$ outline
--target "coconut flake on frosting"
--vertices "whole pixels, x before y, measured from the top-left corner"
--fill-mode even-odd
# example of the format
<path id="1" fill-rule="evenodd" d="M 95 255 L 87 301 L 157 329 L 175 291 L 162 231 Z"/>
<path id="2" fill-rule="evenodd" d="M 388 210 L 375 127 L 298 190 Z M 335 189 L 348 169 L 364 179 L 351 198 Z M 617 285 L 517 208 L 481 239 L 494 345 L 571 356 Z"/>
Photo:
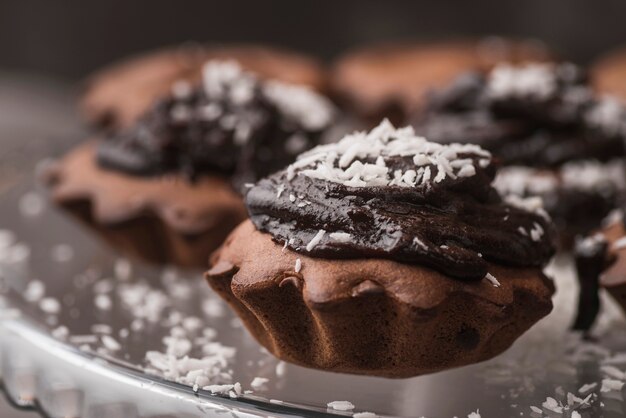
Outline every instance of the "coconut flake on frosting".
<path id="1" fill-rule="evenodd" d="M 470 177 L 476 174 L 476 164 L 482 167 L 491 163 L 491 154 L 478 146 L 467 144 L 450 144 L 446 145 L 430 142 L 423 137 L 416 135 L 412 127 L 396 128 L 387 120 L 369 132 L 356 132 L 346 136 L 337 143 L 319 146 L 301 155 L 296 162 L 288 167 L 288 179 L 292 179 L 297 173 L 308 177 L 337 183 L 352 187 L 396 186 L 405 187 L 417 187 L 441 182 L 447 178 Z M 411 157 L 414 167 L 406 170 L 391 170 L 386 164 L 386 157 Z"/>
<path id="2" fill-rule="evenodd" d="M 520 98 L 535 97 L 539 99 L 546 99 L 555 93 L 557 89 L 557 78 L 552 65 L 548 64 L 530 64 L 522 66 L 514 66 L 507 64 L 502 64 L 495 67 L 489 75 L 487 87 L 488 94 L 494 98 L 499 98 L 516 97 Z"/>
<path id="3" fill-rule="evenodd" d="M 222 99 L 227 99 L 233 103 L 240 105 L 248 103 L 254 98 L 255 90 L 260 86 L 265 97 L 285 116 L 299 123 L 302 127 L 312 130 L 322 130 L 330 124 L 334 115 L 334 108 L 330 101 L 307 87 L 289 84 L 273 80 L 269 81 L 261 81 L 253 74 L 243 70 L 235 61 L 208 61 L 203 68 L 203 84 L 206 94 L 210 97 Z"/>

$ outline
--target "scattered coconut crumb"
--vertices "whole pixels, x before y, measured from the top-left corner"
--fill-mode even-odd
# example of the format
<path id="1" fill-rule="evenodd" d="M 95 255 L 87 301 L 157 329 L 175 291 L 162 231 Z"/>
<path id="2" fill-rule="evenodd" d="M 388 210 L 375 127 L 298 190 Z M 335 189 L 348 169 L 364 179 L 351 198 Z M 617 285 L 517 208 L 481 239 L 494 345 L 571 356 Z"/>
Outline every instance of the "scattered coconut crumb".
<path id="1" fill-rule="evenodd" d="M 103 344 L 104 348 L 108 349 L 107 350 L 115 352 L 120 350 L 121 349 L 121 345 L 114 338 L 109 335 L 105 335 L 107 334 L 101 336 L 101 340 Z"/>
<path id="2" fill-rule="evenodd" d="M 101 310 L 106 311 L 110 310 L 112 307 L 112 303 L 111 299 L 108 295 L 104 294 L 99 294 L 94 298 L 94 303 L 97 308 Z"/>
<path id="3" fill-rule="evenodd" d="M 349 411 L 354 409 L 355 407 L 351 402 L 347 401 L 334 401 L 327 404 L 328 408 L 341 411 Z"/>
<path id="4" fill-rule="evenodd" d="M 60 326 L 53 330 L 51 334 L 55 339 L 62 340 L 62 341 L 66 340 L 69 335 L 69 331 L 67 327 L 65 326 Z"/>
<path id="5" fill-rule="evenodd" d="M 300 272 L 302 267 L 302 263 L 300 258 L 297 258 L 295 264 L 294 270 L 297 274 L 298 273 Z"/>
<path id="6" fill-rule="evenodd" d="M 613 249 L 618 250 L 622 250 L 620 249 L 626 248 L 626 237 L 622 237 L 614 242 L 613 245 Z"/>
<path id="7" fill-rule="evenodd" d="M 44 283 L 38 280 L 31 280 L 28 284 L 23 294 L 24 298 L 27 302 L 34 303 L 40 301 L 45 295 L 46 289 Z"/>
<path id="8" fill-rule="evenodd" d="M 276 366 L 275 371 L 275 372 L 278 377 L 281 377 L 285 375 L 286 371 L 287 364 L 283 361 L 279 361 Z"/>
<path id="9" fill-rule="evenodd" d="M 547 397 L 545 402 L 542 405 L 544 408 L 553 412 L 560 414 L 563 412 L 563 407 L 559 404 L 557 400 L 551 397 Z"/>
<path id="10" fill-rule="evenodd" d="M 255 377 L 252 381 L 250 385 L 254 390 L 258 390 L 262 388 L 263 388 L 263 386 L 269 382 L 269 379 L 261 377 Z"/>
<path id="11" fill-rule="evenodd" d="M 596 388 L 598 384 L 597 382 L 593 382 L 595 383 L 585 384 L 578 389 L 578 392 L 582 394 L 584 394 Z"/>
<path id="12" fill-rule="evenodd" d="M 46 297 L 41 300 L 39 304 L 40 309 L 44 312 L 48 314 L 57 314 L 61 311 L 61 306 L 60 302 L 56 299 L 51 297 Z"/>

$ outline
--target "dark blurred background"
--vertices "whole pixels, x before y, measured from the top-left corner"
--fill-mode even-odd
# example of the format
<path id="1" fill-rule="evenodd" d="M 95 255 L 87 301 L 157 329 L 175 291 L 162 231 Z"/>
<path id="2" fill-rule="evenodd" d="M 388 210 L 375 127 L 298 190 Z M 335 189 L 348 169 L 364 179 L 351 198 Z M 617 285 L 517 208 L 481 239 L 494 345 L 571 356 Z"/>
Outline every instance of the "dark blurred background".
<path id="1" fill-rule="evenodd" d="M 599 54 L 626 41 L 626 1 L 622 0 L 500 0 L 443 0 L 421 1 L 361 0 L 326 1 L 286 0 L 265 1 L 221 0 L 108 0 L 104 1 L 74 0 L 0 0 L 0 69 L 26 71 L 74 80 L 116 58 L 146 49 L 189 40 L 228 41 L 249 41 L 276 44 L 307 52 L 329 59 L 351 47 L 374 41 L 393 39 L 424 39 L 468 35 L 497 34 L 541 38 L 565 57 L 585 64 Z"/>

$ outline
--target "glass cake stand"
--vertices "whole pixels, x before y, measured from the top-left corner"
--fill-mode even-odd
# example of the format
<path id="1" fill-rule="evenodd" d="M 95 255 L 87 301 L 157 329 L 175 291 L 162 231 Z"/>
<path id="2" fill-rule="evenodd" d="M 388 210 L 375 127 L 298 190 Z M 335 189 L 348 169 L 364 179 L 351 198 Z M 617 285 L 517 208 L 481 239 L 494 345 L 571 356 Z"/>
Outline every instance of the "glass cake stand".
<path id="1" fill-rule="evenodd" d="M 330 373 L 294 366 L 275 359 L 253 340 L 239 321 L 205 283 L 200 272 L 186 272 L 135 265 L 119 257 L 88 230 L 48 204 L 43 190 L 31 179 L 4 195 L 0 203 L 0 379 L 7 398 L 19 408 L 35 408 L 48 417 L 188 417 L 327 416 L 486 417 L 612 417 L 625 416 L 621 388 L 626 378 L 626 326 L 618 309 L 607 300 L 595 332 L 597 340 L 588 343 L 567 330 L 574 314 L 577 288 L 568 256 L 559 256 L 549 268 L 559 287 L 553 312 L 517 341 L 511 349 L 497 358 L 480 364 L 416 378 L 398 380 Z"/>

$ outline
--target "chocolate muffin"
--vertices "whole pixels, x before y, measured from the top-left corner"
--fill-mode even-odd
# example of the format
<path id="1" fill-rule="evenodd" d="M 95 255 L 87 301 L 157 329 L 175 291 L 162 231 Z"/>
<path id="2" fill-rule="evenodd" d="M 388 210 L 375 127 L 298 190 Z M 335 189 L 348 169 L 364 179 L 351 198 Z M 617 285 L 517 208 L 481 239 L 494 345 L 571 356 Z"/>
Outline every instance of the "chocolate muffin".
<path id="1" fill-rule="evenodd" d="M 235 60 L 240 66 L 264 79 L 280 80 L 287 83 L 307 86 L 317 91 L 322 91 L 325 86 L 325 75 L 321 65 L 312 58 L 292 52 L 274 48 L 249 45 L 233 45 L 229 46 L 190 44 L 186 44 L 139 55 L 114 64 L 91 76 L 87 82 L 80 106 L 81 111 L 90 124 L 106 128 L 126 128 L 130 126 L 153 105 L 156 100 L 168 94 L 178 81 L 200 82 L 203 64 L 209 60 Z"/>
<path id="2" fill-rule="evenodd" d="M 516 66 L 505 64 L 496 67 L 488 73 L 467 73 L 459 77 L 449 86 L 431 94 L 425 111 L 416 117 L 414 124 L 416 131 L 438 143 L 452 143 L 462 141 L 479 145 L 493 153 L 503 164 L 511 167 L 504 170 L 497 187 L 506 192 L 515 192 L 525 196 L 538 192 L 548 200 L 547 208 L 559 228 L 564 245 L 568 246 L 576 234 L 587 233 L 601 221 L 615 205 L 615 195 L 624 189 L 623 155 L 626 136 L 626 107 L 613 97 L 595 95 L 583 70 L 571 64 L 531 64 Z"/>
<path id="3" fill-rule="evenodd" d="M 626 228 L 624 224 L 624 209 L 619 209 L 614 212 L 605 220 L 604 225 L 600 230 L 583 239 L 578 240 L 575 251 L 576 266 L 580 285 L 578 309 L 578 314 L 573 325 L 573 329 L 586 331 L 590 330 L 600 310 L 600 304 L 599 289 L 604 288 L 618 303 L 626 312 Z"/>
<path id="4" fill-rule="evenodd" d="M 496 37 L 477 40 L 458 40 L 427 43 L 383 44 L 366 47 L 347 54 L 337 61 L 331 73 L 330 82 L 334 93 L 345 107 L 376 124 L 385 116 L 393 121 L 404 123 L 411 114 L 423 104 L 424 94 L 431 89 L 446 85 L 461 73 L 471 70 L 486 70 L 501 62 L 547 61 L 550 57 L 547 48 L 539 42 L 528 40 L 512 40 Z"/>
<path id="5" fill-rule="evenodd" d="M 212 287 L 228 301 L 257 340 L 277 357 L 300 365 L 332 371 L 390 377 L 409 377 L 485 360 L 500 353 L 533 324 L 552 310 L 553 284 L 541 271 L 554 252 L 554 230 L 538 199 L 502 199 L 491 185 L 496 171 L 490 153 L 474 145 L 440 145 L 416 136 L 411 128 L 395 129 L 387 120 L 369 133 L 351 134 L 335 144 L 319 146 L 301 155 L 293 165 L 259 181 L 245 196 L 250 218 L 239 226 L 212 257 L 207 279 Z"/>
<path id="6" fill-rule="evenodd" d="M 613 95 L 623 100 L 626 100 L 626 48 L 621 48 L 605 55 L 596 61 L 592 67 L 591 72 L 594 85 L 597 91 L 601 93 Z"/>
<path id="7" fill-rule="evenodd" d="M 49 176 L 53 199 L 92 226 L 116 246 L 151 262 L 206 267 L 206 255 L 219 245 L 230 231 L 247 216 L 239 192 L 246 183 L 269 173 L 294 160 L 299 153 L 316 145 L 334 118 L 334 109 L 328 100 L 306 88 L 275 81 L 261 81 L 254 74 L 246 72 L 233 62 L 210 61 L 204 68 L 202 85 L 196 87 L 178 83 L 171 95 L 160 100 L 129 129 L 85 144 L 72 151 L 58 163 Z"/>

